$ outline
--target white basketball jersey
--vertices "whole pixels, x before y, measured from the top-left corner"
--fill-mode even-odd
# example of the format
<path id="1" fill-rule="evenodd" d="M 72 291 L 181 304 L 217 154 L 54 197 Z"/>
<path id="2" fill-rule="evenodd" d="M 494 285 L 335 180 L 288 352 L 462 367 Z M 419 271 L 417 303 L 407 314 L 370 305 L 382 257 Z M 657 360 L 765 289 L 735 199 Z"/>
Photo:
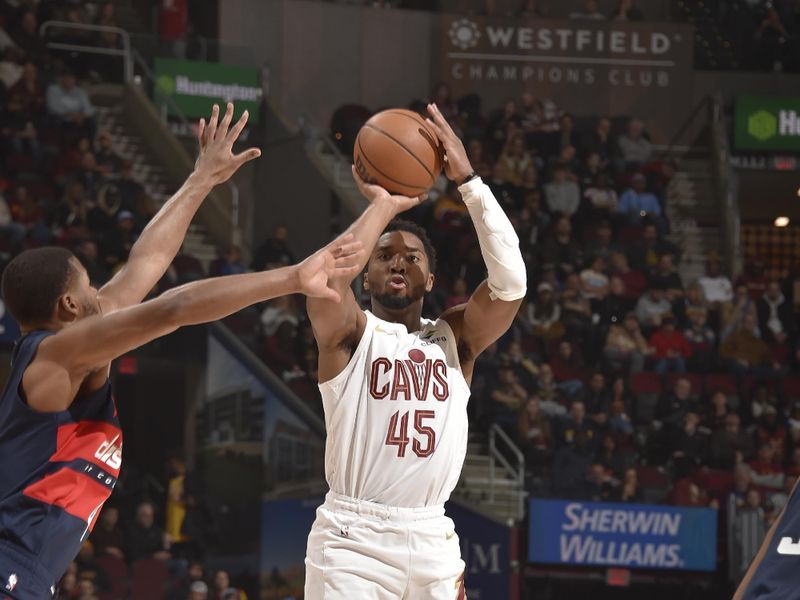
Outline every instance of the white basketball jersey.
<path id="1" fill-rule="evenodd" d="M 320 385 L 327 430 L 325 467 L 327 481 L 332 491 L 346 496 L 397 507 L 419 507 L 443 504 L 449 497 L 459 478 L 466 452 L 468 427 L 467 407 L 470 391 L 460 369 L 455 337 L 448 323 L 441 319 L 436 321 L 424 320 L 421 331 L 409 333 L 404 325 L 384 321 L 365 310 L 367 320 L 364 333 L 346 368 L 334 378 Z"/>

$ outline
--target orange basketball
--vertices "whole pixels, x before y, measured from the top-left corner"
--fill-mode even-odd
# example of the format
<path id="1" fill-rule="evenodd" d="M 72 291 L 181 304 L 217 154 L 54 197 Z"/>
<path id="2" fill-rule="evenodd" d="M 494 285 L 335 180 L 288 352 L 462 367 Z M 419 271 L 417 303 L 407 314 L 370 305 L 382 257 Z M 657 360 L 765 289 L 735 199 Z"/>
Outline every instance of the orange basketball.
<path id="1" fill-rule="evenodd" d="M 422 194 L 431 187 L 441 171 L 443 153 L 436 134 L 418 113 L 402 109 L 390 109 L 375 114 L 361 128 L 356 139 L 354 150 L 354 161 L 357 172 L 366 181 L 377 184 L 391 192 L 412 197 Z"/>

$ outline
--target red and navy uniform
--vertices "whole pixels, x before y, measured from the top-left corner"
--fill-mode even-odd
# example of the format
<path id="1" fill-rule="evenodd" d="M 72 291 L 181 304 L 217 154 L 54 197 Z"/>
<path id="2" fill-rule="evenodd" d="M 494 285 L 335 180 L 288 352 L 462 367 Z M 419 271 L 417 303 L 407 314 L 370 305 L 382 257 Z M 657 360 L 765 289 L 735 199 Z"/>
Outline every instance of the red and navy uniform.
<path id="1" fill-rule="evenodd" d="M 122 436 L 109 381 L 94 393 L 76 398 L 66 411 L 54 413 L 37 412 L 27 405 L 21 386 L 23 374 L 33 358 L 40 342 L 53 332 L 37 331 L 23 336 L 16 344 L 12 357 L 12 369 L 0 401 L 0 599 L 5 595 L 17 600 L 39 600 L 52 597 L 56 584 L 78 552 L 83 541 L 91 531 L 103 504 L 110 495 L 116 483 L 121 463 Z"/>

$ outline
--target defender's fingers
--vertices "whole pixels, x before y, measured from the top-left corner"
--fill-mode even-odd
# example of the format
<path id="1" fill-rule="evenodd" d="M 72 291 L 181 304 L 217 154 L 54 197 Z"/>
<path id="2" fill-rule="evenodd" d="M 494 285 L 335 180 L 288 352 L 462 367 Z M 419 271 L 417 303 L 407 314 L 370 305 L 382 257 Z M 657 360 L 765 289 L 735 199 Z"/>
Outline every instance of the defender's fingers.
<path id="1" fill-rule="evenodd" d="M 215 103 L 212 108 L 212 114 L 209 120 L 207 131 L 208 140 L 213 140 L 216 133 L 218 123 L 219 113 L 219 106 Z"/>
<path id="2" fill-rule="evenodd" d="M 240 166 L 245 163 L 261 156 L 261 150 L 257 148 L 251 148 L 234 156 L 234 161 Z"/>
<path id="3" fill-rule="evenodd" d="M 228 102 L 226 106 L 226 111 L 224 116 L 220 124 L 219 129 L 219 135 L 222 137 L 226 136 L 232 120 L 234 111 L 234 106 L 232 102 Z"/>
<path id="4" fill-rule="evenodd" d="M 206 123 L 204 118 L 201 118 L 198 125 L 198 129 L 197 133 L 199 144 L 202 149 L 205 145 L 205 139 L 204 137 L 206 129 Z"/>
<path id="5" fill-rule="evenodd" d="M 232 144 L 236 141 L 244 128 L 245 127 L 249 117 L 249 112 L 245 110 L 238 121 L 234 125 L 231 129 L 228 135 L 228 141 Z"/>

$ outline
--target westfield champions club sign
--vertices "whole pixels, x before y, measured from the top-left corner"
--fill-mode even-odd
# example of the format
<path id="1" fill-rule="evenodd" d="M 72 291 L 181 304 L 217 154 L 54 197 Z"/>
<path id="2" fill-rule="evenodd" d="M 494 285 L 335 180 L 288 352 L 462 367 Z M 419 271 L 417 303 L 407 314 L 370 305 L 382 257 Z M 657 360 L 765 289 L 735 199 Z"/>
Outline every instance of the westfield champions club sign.
<path id="1" fill-rule="evenodd" d="M 550 98 L 567 110 L 581 114 L 635 114 L 647 120 L 650 113 L 662 119 L 676 113 L 674 104 L 691 103 L 693 27 L 685 24 L 612 22 L 584 20 L 521 19 L 446 15 L 442 17 L 441 57 L 440 74 L 458 96 L 474 92 L 484 97 L 487 106 L 499 105 L 505 97 L 518 98 L 521 91 L 529 91 L 540 97 Z"/>

